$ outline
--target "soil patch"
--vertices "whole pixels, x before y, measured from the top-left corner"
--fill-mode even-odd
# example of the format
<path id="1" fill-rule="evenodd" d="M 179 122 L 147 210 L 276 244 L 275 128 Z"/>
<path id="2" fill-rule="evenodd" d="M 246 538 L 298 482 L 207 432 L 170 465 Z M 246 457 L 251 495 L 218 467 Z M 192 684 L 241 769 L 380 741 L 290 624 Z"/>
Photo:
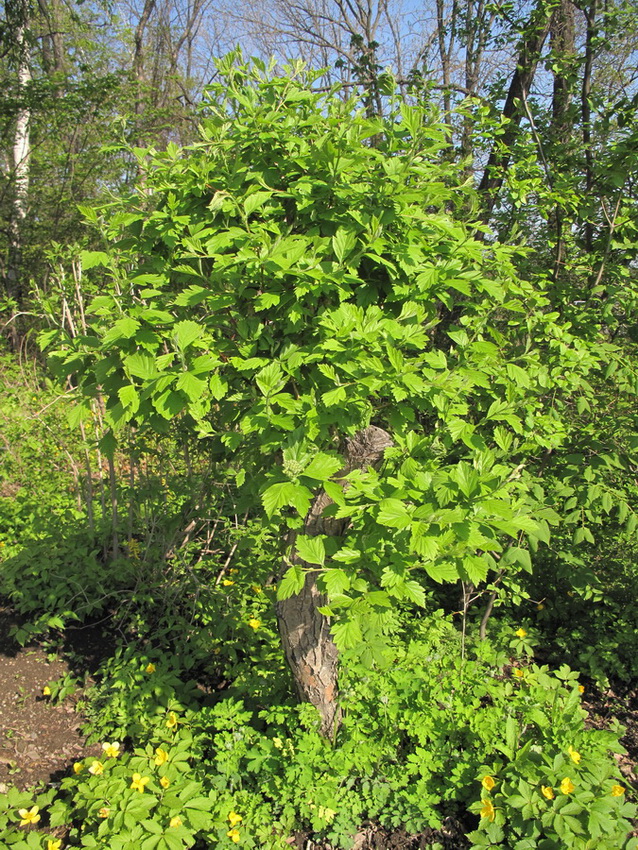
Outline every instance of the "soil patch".
<path id="1" fill-rule="evenodd" d="M 68 772 L 73 762 L 90 755 L 100 756 L 101 748 L 97 745 L 87 746 L 80 729 L 85 720 L 77 710 L 77 696 L 71 695 L 59 704 L 54 704 L 42 693 L 48 682 L 59 680 L 71 672 L 78 674 L 77 664 L 70 665 L 59 653 L 51 653 L 41 646 L 35 645 L 20 647 L 10 636 L 11 627 L 19 624 L 19 619 L 7 609 L 0 608 L 0 742 L 0 792 L 12 785 L 21 790 L 49 784 Z M 93 634 L 91 640 L 97 640 Z"/>

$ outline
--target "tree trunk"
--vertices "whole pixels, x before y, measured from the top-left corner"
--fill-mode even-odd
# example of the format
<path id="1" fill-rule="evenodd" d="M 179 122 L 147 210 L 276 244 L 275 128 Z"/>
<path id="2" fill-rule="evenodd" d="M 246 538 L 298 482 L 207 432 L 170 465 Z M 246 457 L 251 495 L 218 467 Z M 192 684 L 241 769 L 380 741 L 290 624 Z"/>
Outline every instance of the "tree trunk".
<path id="1" fill-rule="evenodd" d="M 573 131 L 573 120 L 570 114 L 571 96 L 570 73 L 575 54 L 575 32 L 574 7 L 571 0 L 561 0 L 552 15 L 550 26 L 550 40 L 553 59 L 552 121 L 550 131 L 552 161 L 560 167 L 567 167 L 566 163 L 560 161 L 561 152 L 564 153 Z M 550 227 L 554 230 L 555 256 L 553 278 L 555 282 L 559 280 L 564 262 L 565 250 L 564 227 L 564 208 L 557 203 L 550 221 Z"/>
<path id="2" fill-rule="evenodd" d="M 5 276 L 5 287 L 7 296 L 14 301 L 19 311 L 24 298 L 24 272 L 22 260 L 24 223 L 27 216 L 31 150 L 30 139 L 31 109 L 27 102 L 27 87 L 31 81 L 30 52 L 28 40 L 29 9 L 27 0 L 18 0 L 9 7 L 15 16 L 13 27 L 17 71 L 18 95 L 22 102 L 17 112 L 13 143 L 13 199 L 8 230 L 8 252 Z M 15 320 L 12 324 L 12 344 L 17 345 L 19 335 Z"/>
<path id="3" fill-rule="evenodd" d="M 337 697 L 338 651 L 330 635 L 330 620 L 317 610 L 328 603 L 326 596 L 319 590 L 317 582 L 321 571 L 309 569 L 305 583 L 300 593 L 277 603 L 276 610 L 282 643 L 299 697 L 316 707 L 321 717 L 321 731 L 324 736 L 334 739 L 340 723 L 340 712 Z M 392 445 L 392 440 L 385 430 L 370 425 L 347 441 L 343 467 L 337 478 L 344 489 L 348 486 L 345 478 L 352 470 L 378 466 L 382 461 L 385 449 Z M 292 535 L 292 547 L 286 565 L 290 563 L 308 566 L 298 555 L 295 549 L 296 534 L 312 536 L 320 535 L 341 536 L 347 528 L 348 520 L 324 517 L 325 510 L 333 502 L 323 489 L 316 496 L 302 528 Z"/>
<path id="4" fill-rule="evenodd" d="M 495 141 L 478 190 L 483 197 L 483 221 L 488 222 L 496 202 L 498 194 L 504 180 L 504 174 L 510 159 L 512 146 L 518 132 L 519 123 L 524 111 L 523 106 L 531 87 L 539 57 L 549 31 L 551 14 L 551 5 L 541 0 L 532 13 L 526 34 L 521 43 L 515 71 L 513 75 L 502 112 L 502 116 L 507 122 L 503 135 Z"/>

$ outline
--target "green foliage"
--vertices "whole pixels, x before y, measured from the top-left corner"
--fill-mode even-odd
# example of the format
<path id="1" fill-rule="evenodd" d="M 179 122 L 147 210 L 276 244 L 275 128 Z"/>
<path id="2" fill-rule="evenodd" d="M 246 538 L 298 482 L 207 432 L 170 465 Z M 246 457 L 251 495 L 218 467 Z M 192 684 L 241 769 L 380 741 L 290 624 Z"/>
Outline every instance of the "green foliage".
<path id="1" fill-rule="evenodd" d="M 130 427 L 168 432 L 170 422 L 206 442 L 238 486 L 238 503 L 283 538 L 307 513 L 315 493 L 323 487 L 334 502 L 334 515 L 350 522 L 340 546 L 302 539 L 303 556 L 322 569 L 337 641 L 343 649 L 380 635 L 397 602 L 422 605 L 431 583 L 459 582 L 513 589 L 532 567 L 532 555 L 564 516 L 562 467 L 579 439 L 587 453 L 606 449 L 609 438 L 594 426 L 601 387 L 623 402 L 635 394 L 635 376 L 620 352 L 596 326 L 574 326 L 555 310 L 543 276 L 523 281 L 514 271 L 521 252 L 496 242 L 479 242 L 451 212 L 472 202 L 472 191 L 440 154 L 446 143 L 444 128 L 432 123 L 424 109 L 396 102 L 388 119 L 365 117 L 354 102 L 311 90 L 312 77 L 295 68 L 277 79 L 231 55 L 219 65 L 224 80 L 209 89 L 198 142 L 189 148 L 146 152 L 144 185 L 139 194 L 101 213 L 106 250 L 85 256 L 84 262 L 110 277 L 118 291 L 92 300 L 88 334 L 58 345 L 51 353 L 62 372 L 75 374 L 85 400 L 77 411 L 88 415 L 90 398 L 102 393 L 106 400 L 105 452 L 115 452 L 116 437 Z M 382 469 L 350 472 L 346 491 L 335 481 L 344 440 L 371 423 L 385 428 L 395 442 Z M 615 500 L 601 481 L 607 470 L 590 465 L 583 477 L 600 491 L 592 510 L 609 514 Z M 304 578 L 303 568 L 293 565 L 280 585 L 280 599 L 298 592 Z M 613 446 L 608 453 L 618 468 L 627 469 L 634 450 Z M 583 431 L 575 409 L 591 410 L 592 428 Z M 584 522 L 575 536 L 590 539 Z"/>

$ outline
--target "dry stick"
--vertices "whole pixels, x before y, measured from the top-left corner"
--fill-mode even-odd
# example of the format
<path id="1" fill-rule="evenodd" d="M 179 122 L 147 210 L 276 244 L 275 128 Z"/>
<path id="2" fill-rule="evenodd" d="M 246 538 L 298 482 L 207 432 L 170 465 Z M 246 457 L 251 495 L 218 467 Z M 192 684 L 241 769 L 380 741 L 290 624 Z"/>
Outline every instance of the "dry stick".
<path id="1" fill-rule="evenodd" d="M 86 497 L 87 499 L 87 516 L 91 535 L 94 536 L 95 532 L 95 527 L 93 507 L 93 500 L 94 496 L 92 476 L 92 471 L 90 453 L 88 447 L 84 423 L 80 421 L 80 429 L 83 442 L 84 456 L 87 473 Z"/>
<path id="2" fill-rule="evenodd" d="M 112 538 L 111 536 L 112 556 L 113 560 L 117 559 L 119 552 L 118 525 L 118 509 L 117 486 L 117 482 L 115 466 L 113 458 L 109 455 L 108 459 L 110 495 L 111 502 Z"/>

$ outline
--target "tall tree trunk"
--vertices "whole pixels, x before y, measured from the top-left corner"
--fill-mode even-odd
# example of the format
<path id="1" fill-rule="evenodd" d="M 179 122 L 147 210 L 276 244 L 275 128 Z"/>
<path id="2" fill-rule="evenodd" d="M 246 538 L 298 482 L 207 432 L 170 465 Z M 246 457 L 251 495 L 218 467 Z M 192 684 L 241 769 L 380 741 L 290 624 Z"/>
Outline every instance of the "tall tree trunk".
<path id="1" fill-rule="evenodd" d="M 597 34 L 597 0 L 592 0 L 589 7 L 584 8 L 586 23 L 586 34 L 585 57 L 581 93 L 581 104 L 582 134 L 585 157 L 585 189 L 586 197 L 590 198 L 594 187 L 594 168 L 591 138 L 591 94 L 594 53 L 594 47 Z M 590 254 L 593 248 L 593 225 L 589 217 L 585 224 L 585 248 Z"/>
<path id="2" fill-rule="evenodd" d="M 553 154 L 552 158 L 555 163 L 560 153 L 564 151 L 573 131 L 573 121 L 570 115 L 571 95 L 570 72 L 575 53 L 575 32 L 574 7 L 571 0 L 561 0 L 552 15 L 550 25 L 550 37 L 553 62 L 552 121 L 550 129 L 550 135 Z M 564 209 L 558 203 L 553 212 L 553 220 L 550 224 L 554 231 L 555 255 L 553 279 L 557 282 L 564 262 L 565 246 L 563 229 Z"/>
<path id="3" fill-rule="evenodd" d="M 504 173 L 510 161 L 512 145 L 517 135 L 521 118 L 524 113 L 524 103 L 529 93 L 534 77 L 539 57 L 549 31 L 551 14 L 551 5 L 544 0 L 540 0 L 532 14 L 520 47 L 515 71 L 513 75 L 502 112 L 506 128 L 502 136 L 495 141 L 478 190 L 483 197 L 483 222 L 488 221 L 495 206 L 499 191 L 504 181 Z"/>
<path id="4" fill-rule="evenodd" d="M 13 142 L 13 198 L 8 230 L 8 252 L 5 276 L 5 286 L 7 295 L 14 300 L 19 310 L 25 295 L 23 260 L 23 238 L 24 224 L 27 217 L 31 154 L 30 133 L 31 109 L 27 101 L 27 88 L 32 79 L 30 64 L 30 49 L 28 40 L 29 8 L 28 0 L 15 0 L 7 8 L 7 12 L 13 12 L 13 27 L 16 62 L 18 96 L 20 104 L 17 114 Z M 18 342 L 18 328 L 13 321 L 11 334 L 13 344 Z"/>
<path id="5" fill-rule="evenodd" d="M 334 738 L 340 724 L 340 712 L 337 696 L 338 651 L 330 635 L 330 620 L 317 610 L 329 602 L 318 586 L 317 581 L 320 573 L 302 560 L 295 550 L 295 533 L 292 537 L 292 550 L 286 562 L 308 567 L 305 584 L 300 593 L 277 603 L 277 618 L 283 646 L 299 697 L 316 707 L 321 717 L 321 731 L 324 736 Z M 386 431 L 375 426 L 369 426 L 347 441 L 344 456 L 344 466 L 338 476 L 343 487 L 347 488 L 347 481 L 343 480 L 352 470 L 378 466 L 381 462 L 386 449 L 392 445 L 392 440 Z M 316 496 L 302 528 L 297 533 L 312 536 L 320 535 L 342 536 L 349 521 L 325 517 L 325 510 L 333 502 L 323 489 Z"/>

